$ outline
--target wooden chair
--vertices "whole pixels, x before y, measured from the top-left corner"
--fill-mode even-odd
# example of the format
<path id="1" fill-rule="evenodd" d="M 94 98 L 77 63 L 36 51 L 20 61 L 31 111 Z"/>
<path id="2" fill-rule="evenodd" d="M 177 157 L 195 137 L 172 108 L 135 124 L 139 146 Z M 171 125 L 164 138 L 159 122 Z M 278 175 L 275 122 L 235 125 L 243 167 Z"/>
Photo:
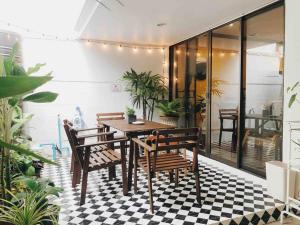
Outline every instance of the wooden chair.
<path id="1" fill-rule="evenodd" d="M 200 191 L 199 171 L 198 164 L 198 158 L 200 143 L 200 138 L 201 132 L 199 128 L 185 128 L 183 129 L 175 129 L 154 131 L 156 137 L 154 142 L 150 145 L 137 138 L 133 138 L 134 146 L 134 192 L 137 193 L 137 167 L 139 166 L 147 173 L 150 205 L 151 212 L 154 213 L 153 204 L 152 179 L 157 171 L 175 171 L 175 186 L 178 187 L 179 169 L 191 168 L 195 175 L 196 190 L 198 203 L 201 204 Z M 192 162 L 179 154 L 179 149 L 193 149 L 193 160 Z M 139 157 L 138 150 L 139 147 L 144 149 L 146 155 Z"/>
<path id="2" fill-rule="evenodd" d="M 222 138 L 222 133 L 225 132 L 232 132 L 232 144 L 234 144 L 236 137 L 235 138 L 237 126 L 238 112 L 238 110 L 236 109 L 219 109 L 220 128 L 219 139 L 219 146 L 221 146 Z M 224 128 L 224 120 L 231 120 L 232 122 L 232 127 L 230 127 Z"/>
<path id="3" fill-rule="evenodd" d="M 66 119 L 63 121 L 66 134 L 70 145 L 72 150 L 71 163 L 70 173 L 71 172 L 73 172 L 74 168 L 74 162 L 75 158 L 74 153 L 74 149 L 72 147 L 71 142 L 71 138 L 69 130 L 69 127 L 73 127 L 73 123 Z M 77 129 L 77 132 L 80 132 L 93 131 L 93 130 L 97 132 L 98 128 L 99 127 L 94 127 L 96 128 L 79 129 Z M 85 140 L 83 139 L 80 140 L 83 144 Z"/>
<path id="4" fill-rule="evenodd" d="M 97 136 L 101 136 L 105 137 L 105 141 L 101 141 L 96 143 L 86 144 L 82 142 L 83 139 L 92 135 L 84 135 L 82 136 L 78 135 L 78 131 L 74 129 L 67 124 L 64 124 L 66 130 L 69 130 L 69 134 L 71 139 L 71 146 L 74 151 L 75 160 L 74 161 L 74 168 L 72 184 L 73 187 L 80 182 L 80 176 L 77 174 L 82 172 L 82 183 L 80 205 L 85 203 L 86 190 L 87 188 L 88 172 L 113 167 L 121 163 L 122 169 L 123 193 L 126 196 L 128 192 L 127 184 L 126 165 L 125 143 L 128 139 L 122 139 L 114 140 L 113 137 L 114 132 L 98 133 Z M 114 149 L 114 143 L 120 143 L 121 149 L 121 154 L 117 153 Z"/>
<path id="5" fill-rule="evenodd" d="M 101 132 L 102 131 L 108 132 L 109 131 L 109 127 L 103 126 L 103 123 L 102 125 L 101 121 L 112 120 L 123 120 L 125 119 L 124 112 L 115 112 L 111 113 L 98 113 L 96 114 L 98 126 Z"/>

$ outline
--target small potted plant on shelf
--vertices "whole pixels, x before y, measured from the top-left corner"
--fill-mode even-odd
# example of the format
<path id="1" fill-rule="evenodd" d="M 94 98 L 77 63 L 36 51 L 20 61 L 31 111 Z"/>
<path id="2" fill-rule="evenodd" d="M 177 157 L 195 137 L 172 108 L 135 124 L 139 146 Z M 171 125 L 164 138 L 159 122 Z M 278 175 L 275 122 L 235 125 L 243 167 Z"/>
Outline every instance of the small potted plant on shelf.
<path id="1" fill-rule="evenodd" d="M 178 122 L 181 111 L 182 111 L 182 107 L 180 102 L 179 99 L 174 99 L 176 100 L 170 101 L 164 100 L 159 102 L 156 107 L 162 112 L 162 115 L 160 115 L 160 119 L 162 123 L 169 125 L 178 126 Z"/>
<path id="2" fill-rule="evenodd" d="M 126 113 L 128 118 L 128 123 L 131 124 L 131 123 L 136 121 L 136 119 L 135 110 L 132 108 L 127 107 L 126 109 Z"/>

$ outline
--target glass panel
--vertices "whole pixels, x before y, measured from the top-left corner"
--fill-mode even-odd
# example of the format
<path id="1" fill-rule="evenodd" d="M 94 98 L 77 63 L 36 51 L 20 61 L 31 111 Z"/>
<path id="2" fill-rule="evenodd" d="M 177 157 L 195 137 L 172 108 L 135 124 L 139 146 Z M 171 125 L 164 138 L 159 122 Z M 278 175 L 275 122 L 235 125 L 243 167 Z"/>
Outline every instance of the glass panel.
<path id="1" fill-rule="evenodd" d="M 185 88 L 186 82 L 185 84 L 186 74 L 186 43 L 181 43 L 183 44 L 180 44 L 175 47 L 174 56 L 175 60 L 173 66 L 174 64 L 175 84 L 175 98 L 177 98 L 184 102 L 185 96 Z M 179 119 L 179 127 L 185 127 L 185 116 L 181 115 Z"/>
<path id="2" fill-rule="evenodd" d="M 207 79 L 208 57 L 208 36 L 209 35 L 205 34 L 198 37 L 197 36 L 197 41 L 196 64 L 195 72 L 196 76 L 196 92 L 195 101 L 196 99 L 195 106 L 195 126 L 198 127 L 202 128 L 203 135 L 202 140 L 204 148 L 206 146 L 207 124 L 207 116 L 206 112 L 207 104 L 206 98 L 207 86 Z"/>
<path id="3" fill-rule="evenodd" d="M 236 165 L 237 159 L 236 149 L 237 143 L 237 128 L 240 88 L 240 45 L 241 41 L 240 36 L 240 21 L 224 26 L 213 31 L 212 36 L 212 68 L 211 91 L 211 157 L 231 164 Z"/>
<path id="4" fill-rule="evenodd" d="M 283 58 L 284 24 L 284 11 L 283 6 L 261 14 L 245 21 L 245 44 L 244 85 L 243 83 L 245 98 L 245 125 L 244 136 L 242 142 L 243 151 L 242 164 L 244 168 L 263 175 L 265 174 L 265 162 L 272 160 L 280 160 L 281 155 L 282 131 L 283 83 L 283 76 L 282 72 Z"/>

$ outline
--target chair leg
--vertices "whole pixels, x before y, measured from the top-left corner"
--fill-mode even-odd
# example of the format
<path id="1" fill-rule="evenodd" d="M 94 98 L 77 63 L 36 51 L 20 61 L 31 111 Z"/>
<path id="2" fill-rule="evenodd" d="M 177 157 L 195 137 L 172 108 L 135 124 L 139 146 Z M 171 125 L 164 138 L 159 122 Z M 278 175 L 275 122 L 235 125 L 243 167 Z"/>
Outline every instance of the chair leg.
<path id="1" fill-rule="evenodd" d="M 185 161 L 187 159 L 186 155 L 187 157 L 186 150 L 185 148 L 183 153 Z M 188 172 L 188 167 L 185 167 L 184 171 L 186 172 L 184 172 L 186 176 Z"/>
<path id="2" fill-rule="evenodd" d="M 178 187 L 179 179 L 179 169 L 175 169 L 175 187 Z M 186 169 L 186 168 L 185 167 L 185 169 Z"/>
<path id="3" fill-rule="evenodd" d="M 134 194 L 137 194 L 137 173 L 138 161 L 137 156 L 138 158 L 137 150 L 138 152 L 138 147 L 135 143 L 134 148 Z"/>
<path id="4" fill-rule="evenodd" d="M 108 173 L 109 181 L 114 180 L 112 179 L 116 178 L 116 173 L 115 166 L 110 166 L 112 167 L 108 167 Z"/>
<path id="5" fill-rule="evenodd" d="M 87 185 L 88 175 L 88 171 L 84 170 L 83 172 L 82 185 L 81 192 L 80 205 L 86 204 L 85 203 L 86 193 Z"/>
<path id="6" fill-rule="evenodd" d="M 195 172 L 195 176 L 196 190 L 197 200 L 200 205 L 201 205 L 201 196 L 200 185 L 200 181 L 199 172 L 197 169 Z"/>
<path id="7" fill-rule="evenodd" d="M 150 210 L 152 214 L 154 213 L 153 204 L 153 200 L 152 185 L 152 179 L 151 174 L 152 173 L 148 172 L 148 184 L 149 196 L 150 206 Z"/>
<path id="8" fill-rule="evenodd" d="M 72 151 L 71 160 L 71 165 L 70 172 L 71 174 L 74 170 L 74 162 L 75 158 L 73 153 Z"/>
<path id="9" fill-rule="evenodd" d="M 126 160 L 125 147 L 124 142 L 121 142 L 121 146 L 120 144 L 121 150 L 121 160 L 122 174 L 123 190 L 123 195 L 127 195 L 128 193 L 128 184 L 127 175 L 126 164 Z"/>
<path id="10" fill-rule="evenodd" d="M 174 182 L 173 170 L 171 170 L 170 169 L 169 174 L 170 183 Z"/>
<path id="11" fill-rule="evenodd" d="M 222 137 L 223 125 L 223 121 L 221 118 L 220 122 L 220 126 L 219 139 L 219 146 L 221 146 Z"/>
<path id="12" fill-rule="evenodd" d="M 72 184 L 72 188 L 75 188 L 77 184 L 81 183 L 80 182 L 81 176 L 81 169 L 79 163 L 75 161 L 74 164 L 73 169 Z"/>

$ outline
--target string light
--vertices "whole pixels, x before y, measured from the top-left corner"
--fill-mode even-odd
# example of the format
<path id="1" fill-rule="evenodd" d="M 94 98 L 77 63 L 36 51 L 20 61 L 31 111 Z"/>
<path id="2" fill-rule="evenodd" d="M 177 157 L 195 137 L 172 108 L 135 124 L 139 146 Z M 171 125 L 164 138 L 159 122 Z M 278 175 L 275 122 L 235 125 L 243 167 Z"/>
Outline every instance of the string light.
<path id="1" fill-rule="evenodd" d="M 224 51 L 223 53 L 222 51 L 220 54 L 220 57 L 224 57 L 225 55 Z"/>
<path id="2" fill-rule="evenodd" d="M 137 53 L 138 51 L 138 50 L 135 46 L 133 49 L 133 52 Z"/>
<path id="3" fill-rule="evenodd" d="M 150 55 L 152 53 L 152 49 L 150 48 L 147 50 Z"/>
<path id="4" fill-rule="evenodd" d="M 123 48 L 122 45 L 119 45 L 118 48 L 119 51 L 122 51 Z"/>

